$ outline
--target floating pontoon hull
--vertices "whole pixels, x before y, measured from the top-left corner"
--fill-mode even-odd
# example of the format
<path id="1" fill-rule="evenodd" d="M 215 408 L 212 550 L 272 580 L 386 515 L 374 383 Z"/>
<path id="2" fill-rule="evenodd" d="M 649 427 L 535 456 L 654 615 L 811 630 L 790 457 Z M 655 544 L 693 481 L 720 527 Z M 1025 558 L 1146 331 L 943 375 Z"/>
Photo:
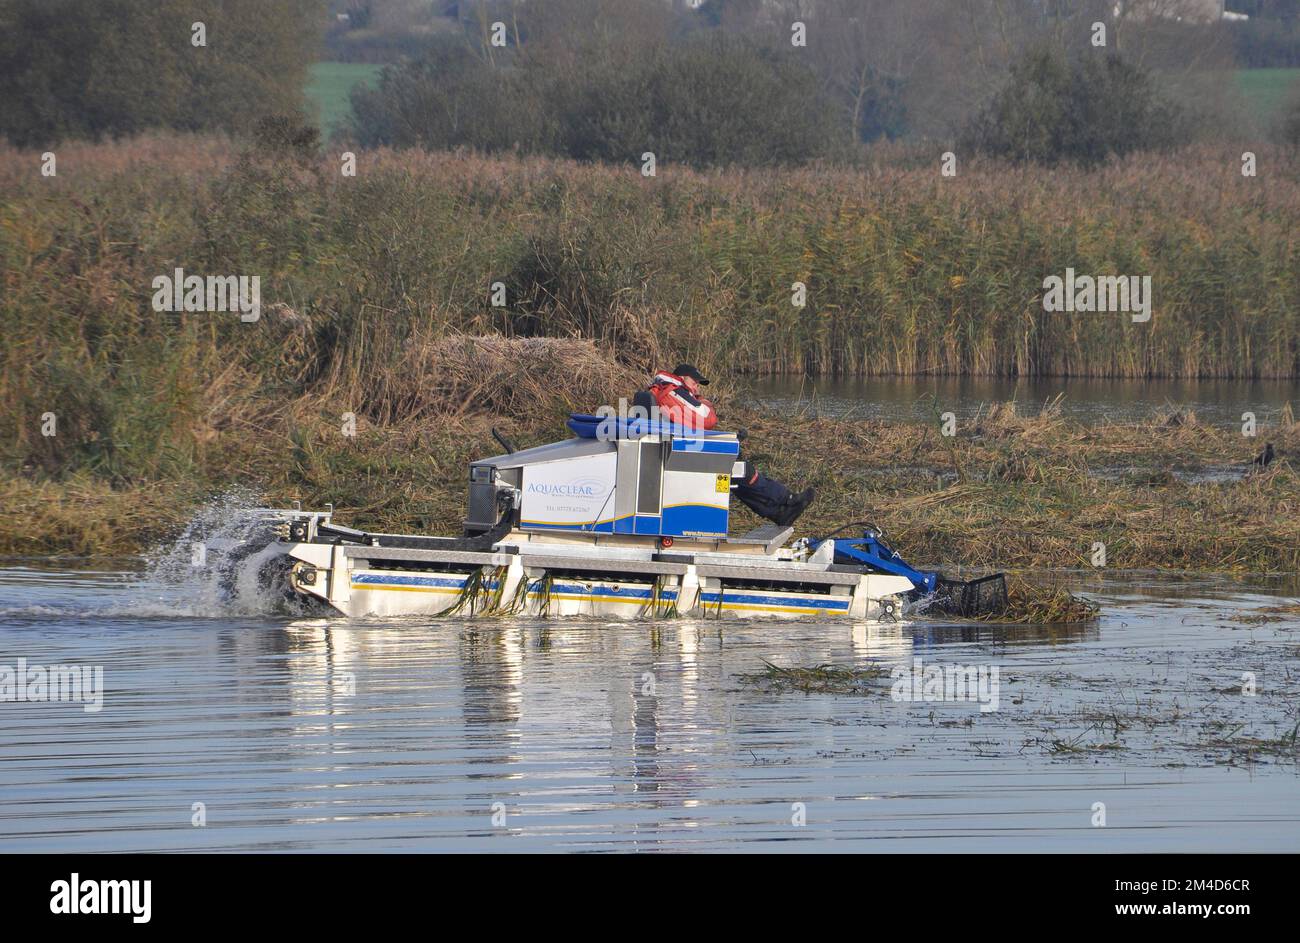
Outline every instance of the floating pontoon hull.
<path id="1" fill-rule="evenodd" d="M 881 619 L 897 615 L 900 598 L 914 588 L 906 577 L 865 573 L 846 567 L 782 559 L 780 551 L 751 553 L 752 543 L 737 539 L 730 550 L 717 550 L 717 540 L 665 551 L 651 546 L 586 545 L 538 540 L 536 535 L 519 534 L 489 552 L 374 547 L 319 543 L 295 543 L 286 549 L 294 562 L 289 581 L 293 592 L 316 599 L 349 616 L 464 615 L 584 616 L 623 618 L 651 618 L 673 616 Z"/>

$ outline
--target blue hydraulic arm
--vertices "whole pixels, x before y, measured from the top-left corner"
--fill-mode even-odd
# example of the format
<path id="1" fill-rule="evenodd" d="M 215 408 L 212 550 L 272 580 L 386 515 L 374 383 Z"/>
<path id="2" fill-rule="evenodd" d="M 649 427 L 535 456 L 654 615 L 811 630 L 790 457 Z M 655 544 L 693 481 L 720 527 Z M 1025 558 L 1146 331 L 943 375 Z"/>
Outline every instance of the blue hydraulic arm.
<path id="1" fill-rule="evenodd" d="M 834 546 L 834 562 L 848 564 L 863 564 L 874 570 L 906 577 L 912 581 L 918 590 L 926 594 L 934 593 L 938 585 L 939 573 L 920 571 L 907 564 L 897 553 L 880 540 L 874 531 L 864 531 L 862 538 L 840 538 L 831 540 Z M 822 540 L 811 545 L 814 550 L 826 541 Z"/>

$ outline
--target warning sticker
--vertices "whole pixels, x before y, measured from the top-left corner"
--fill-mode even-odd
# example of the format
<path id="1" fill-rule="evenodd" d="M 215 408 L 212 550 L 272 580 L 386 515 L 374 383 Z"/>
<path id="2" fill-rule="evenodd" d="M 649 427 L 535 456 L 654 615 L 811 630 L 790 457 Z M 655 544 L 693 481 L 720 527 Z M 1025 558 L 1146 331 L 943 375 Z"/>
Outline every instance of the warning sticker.
<path id="1" fill-rule="evenodd" d="M 727 493 L 730 489 L 730 474 L 720 474 L 716 476 L 716 491 L 719 493 Z"/>

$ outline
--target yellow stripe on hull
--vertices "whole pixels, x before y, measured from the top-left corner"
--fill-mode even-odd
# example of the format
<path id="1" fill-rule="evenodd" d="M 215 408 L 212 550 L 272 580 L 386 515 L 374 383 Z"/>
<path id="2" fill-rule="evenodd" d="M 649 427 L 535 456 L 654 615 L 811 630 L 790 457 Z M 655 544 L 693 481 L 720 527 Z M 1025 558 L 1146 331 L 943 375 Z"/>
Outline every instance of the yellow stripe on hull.
<path id="1" fill-rule="evenodd" d="M 550 593 L 548 599 L 610 602 L 643 606 L 649 605 L 652 601 L 651 599 L 636 599 L 614 596 L 579 594 L 560 594 Z M 530 599 L 540 594 L 528 593 Z M 661 604 L 666 604 L 668 600 L 661 600 Z"/>
<path id="2" fill-rule="evenodd" d="M 760 612 L 781 612 L 799 614 L 847 614 L 847 609 L 843 610 L 816 606 L 783 606 L 727 603 L 723 602 L 719 608 L 730 610 L 738 610 Z M 710 611 L 716 611 L 720 605 L 716 603 L 704 603 L 701 608 Z"/>

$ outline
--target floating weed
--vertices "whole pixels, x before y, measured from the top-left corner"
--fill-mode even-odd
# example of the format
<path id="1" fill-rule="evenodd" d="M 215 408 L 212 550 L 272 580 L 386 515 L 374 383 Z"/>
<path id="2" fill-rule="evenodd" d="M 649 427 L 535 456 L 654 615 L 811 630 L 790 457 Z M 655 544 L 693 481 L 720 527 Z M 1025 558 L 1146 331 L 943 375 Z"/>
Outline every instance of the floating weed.
<path id="1" fill-rule="evenodd" d="M 456 602 L 438 615 L 447 616 L 463 614 L 474 615 L 507 615 L 517 613 L 518 589 L 508 605 L 504 603 L 507 568 L 502 565 L 488 569 L 480 567 L 468 575 L 457 594 Z"/>
<path id="2" fill-rule="evenodd" d="M 1236 622 L 1249 625 L 1256 625 L 1274 622 L 1283 621 L 1283 616 L 1264 613 L 1243 613 L 1229 617 L 1230 621 Z"/>
<path id="3" fill-rule="evenodd" d="M 1211 741 L 1204 746 L 1226 751 L 1226 757 L 1218 762 L 1234 765 L 1241 762 L 1248 763 L 1256 762 L 1263 758 L 1273 758 L 1294 761 L 1300 759 L 1297 749 L 1297 728 L 1292 729 L 1288 734 L 1275 738 L 1264 738 L 1248 736 Z"/>
<path id="4" fill-rule="evenodd" d="M 473 615 L 481 607 L 486 609 L 490 594 L 489 580 L 485 579 L 482 568 L 478 568 L 469 574 L 465 579 L 452 606 L 441 612 L 440 616 L 449 616 L 464 613 L 468 609 L 468 614 Z"/>
<path id="5" fill-rule="evenodd" d="M 1045 738 L 1031 738 L 1025 741 L 1025 746 L 1036 746 L 1049 755 L 1062 756 L 1119 751 L 1129 749 L 1124 744 L 1116 739 L 1102 739 L 1094 741 L 1086 740 L 1090 734 L 1099 733 L 1104 737 L 1105 733 L 1102 728 L 1094 726 L 1069 739 L 1057 737 Z"/>
<path id="6" fill-rule="evenodd" d="M 510 600 L 501 607 L 500 612 L 506 615 L 517 615 L 523 613 L 527 606 L 529 584 L 527 578 L 518 580 Z M 506 568 L 501 568 L 502 575 L 500 578 L 503 584 Z"/>
<path id="7" fill-rule="evenodd" d="M 889 675 L 889 669 L 874 665 L 859 667 L 825 664 L 808 667 L 793 666 L 783 667 L 764 661 L 764 670 L 757 672 L 740 674 L 736 676 L 742 683 L 763 686 L 774 691 L 800 691 L 806 693 L 873 694 L 872 682 Z"/>
<path id="8" fill-rule="evenodd" d="M 680 594 L 680 589 L 674 587 L 671 595 L 667 594 L 668 587 L 663 574 L 656 576 L 652 585 L 650 601 L 645 608 L 653 619 L 670 619 L 679 617 L 678 601 Z M 643 615 L 648 613 L 643 610 Z"/>
<path id="9" fill-rule="evenodd" d="M 550 614 L 550 609 L 554 580 L 554 576 L 548 572 L 527 584 L 526 597 L 537 597 L 538 601 L 535 615 L 539 618 L 548 618 Z"/>
<path id="10" fill-rule="evenodd" d="M 1024 624 L 1061 624 L 1087 622 L 1099 618 L 1100 605 L 1063 589 L 1055 589 L 1036 596 L 1028 593 L 1018 597 L 1009 594 L 1008 607 L 1003 613 L 990 615 L 981 620 L 985 621 Z"/>
<path id="11" fill-rule="evenodd" d="M 1042 586 L 1014 578 L 1008 580 L 1007 606 L 1002 611 L 990 613 L 977 617 L 978 621 L 992 623 L 1045 625 L 1082 623 L 1098 619 L 1100 612 L 1100 605 L 1058 586 Z"/>
<path id="12" fill-rule="evenodd" d="M 1265 613 L 1300 616 L 1300 602 L 1263 607 L 1258 611 Z"/>

